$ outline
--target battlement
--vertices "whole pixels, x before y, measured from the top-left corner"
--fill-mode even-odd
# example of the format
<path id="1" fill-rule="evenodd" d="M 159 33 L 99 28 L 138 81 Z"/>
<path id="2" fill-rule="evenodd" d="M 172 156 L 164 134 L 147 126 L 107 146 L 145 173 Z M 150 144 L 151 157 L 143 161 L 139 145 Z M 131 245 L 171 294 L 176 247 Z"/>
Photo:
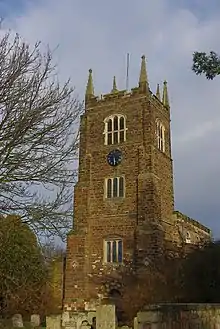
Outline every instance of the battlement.
<path id="1" fill-rule="evenodd" d="M 119 100 L 117 101 L 124 100 L 134 98 L 146 97 L 146 94 L 140 92 L 138 87 L 134 88 L 133 88 L 129 91 L 125 90 L 121 90 L 116 92 L 111 92 L 107 94 L 102 94 L 98 96 L 94 96 L 88 99 L 86 103 L 86 108 L 89 109 L 90 107 L 94 108 L 95 106 L 99 106 L 104 103 L 114 100 Z M 152 91 L 148 90 L 148 96 L 150 100 L 155 106 L 159 106 L 164 108 L 165 110 L 169 110 L 169 108 L 163 104 L 163 103 Z"/>
<path id="2" fill-rule="evenodd" d="M 146 68 L 145 56 L 142 56 L 141 69 L 140 71 L 139 84 L 138 86 L 131 89 L 130 91 L 126 90 L 117 90 L 116 79 L 114 75 L 113 82 L 113 86 L 111 92 L 106 94 L 103 94 L 99 96 L 95 95 L 94 91 L 94 87 L 92 75 L 92 69 L 89 70 L 89 74 L 87 86 L 86 90 L 85 99 L 86 109 L 96 106 L 100 106 L 100 103 L 103 103 L 114 100 L 124 100 L 128 98 L 132 98 L 149 97 L 152 102 L 155 102 L 155 105 L 160 106 L 162 105 L 164 108 L 169 109 L 169 104 L 167 87 L 167 83 L 168 82 L 164 81 L 163 86 L 163 94 L 161 99 L 160 92 L 160 87 L 158 83 L 157 87 L 156 94 L 152 93 L 149 87 Z"/>
<path id="3" fill-rule="evenodd" d="M 178 211 L 174 211 L 174 214 L 178 220 L 181 220 L 185 222 L 189 222 L 188 223 L 193 225 L 197 227 L 207 233 L 211 235 L 211 230 L 196 220 L 189 217 Z"/>

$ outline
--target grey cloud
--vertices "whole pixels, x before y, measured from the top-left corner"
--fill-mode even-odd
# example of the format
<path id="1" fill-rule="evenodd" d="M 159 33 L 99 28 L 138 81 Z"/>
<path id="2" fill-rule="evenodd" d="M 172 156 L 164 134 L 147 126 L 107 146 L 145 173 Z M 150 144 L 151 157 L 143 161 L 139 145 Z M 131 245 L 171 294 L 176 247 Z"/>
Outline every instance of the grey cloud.
<path id="1" fill-rule="evenodd" d="M 137 85 L 140 62 L 140 56 L 145 53 L 148 60 L 148 73 L 152 90 L 156 89 L 156 84 L 164 79 L 168 80 L 172 110 L 172 121 L 173 151 L 175 175 L 176 207 L 213 228 L 215 235 L 220 234 L 220 224 L 218 224 L 218 214 L 220 210 L 218 199 L 220 192 L 220 178 L 218 174 L 220 164 L 219 141 L 220 99 L 219 95 L 220 83 L 220 78 L 213 81 L 208 81 L 203 77 L 196 77 L 191 70 L 192 52 L 196 50 L 209 51 L 213 49 L 220 52 L 220 47 L 216 40 L 216 33 L 220 28 L 220 21 L 218 16 L 213 14 L 215 8 L 209 9 L 209 2 L 201 0 L 201 2 L 195 1 L 156 0 L 151 2 L 139 0 L 137 6 L 131 1 L 124 0 L 120 1 L 114 0 L 109 2 L 98 0 L 91 2 L 83 0 L 74 1 L 70 0 L 45 0 L 36 5 L 31 4 L 22 16 L 12 18 L 9 23 L 31 43 L 40 39 L 45 44 L 50 44 L 52 48 L 59 44 L 55 57 L 58 63 L 61 79 L 65 79 L 70 75 L 78 93 L 83 97 L 87 76 L 88 68 L 93 67 L 95 85 L 97 93 L 106 93 L 111 89 L 112 77 L 116 74 L 119 88 L 125 88 L 126 56 L 127 51 L 131 54 L 130 69 L 130 87 Z M 220 6 L 216 4 L 216 12 L 220 11 Z M 204 15 L 206 8 L 208 15 Z"/>

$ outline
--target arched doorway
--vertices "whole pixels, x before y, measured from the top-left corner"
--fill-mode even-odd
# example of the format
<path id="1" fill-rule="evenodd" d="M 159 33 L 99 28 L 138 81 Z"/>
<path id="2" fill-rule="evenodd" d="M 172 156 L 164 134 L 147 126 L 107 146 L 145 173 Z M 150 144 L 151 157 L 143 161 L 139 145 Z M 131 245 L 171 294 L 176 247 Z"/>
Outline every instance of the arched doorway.
<path id="1" fill-rule="evenodd" d="M 112 288 L 109 292 L 108 296 L 114 304 L 116 309 L 116 314 L 119 326 L 122 321 L 123 321 L 123 317 L 122 300 L 122 295 L 120 291 L 118 289 Z"/>

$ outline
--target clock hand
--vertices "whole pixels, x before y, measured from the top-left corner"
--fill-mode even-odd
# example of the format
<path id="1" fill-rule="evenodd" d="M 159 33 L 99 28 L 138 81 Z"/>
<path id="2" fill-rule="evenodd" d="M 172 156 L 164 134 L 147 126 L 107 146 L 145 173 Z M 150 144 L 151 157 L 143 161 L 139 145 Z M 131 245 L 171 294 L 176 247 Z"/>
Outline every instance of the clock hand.
<path id="1" fill-rule="evenodd" d="M 114 166 L 115 164 L 115 156 L 114 158 Z"/>

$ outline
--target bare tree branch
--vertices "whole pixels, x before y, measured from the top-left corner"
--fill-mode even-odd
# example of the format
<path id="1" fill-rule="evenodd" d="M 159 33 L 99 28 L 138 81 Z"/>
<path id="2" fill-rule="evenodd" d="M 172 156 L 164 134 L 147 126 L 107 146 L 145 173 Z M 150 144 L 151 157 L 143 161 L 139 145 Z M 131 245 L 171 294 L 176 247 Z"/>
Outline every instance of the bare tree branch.
<path id="1" fill-rule="evenodd" d="M 0 212 L 6 214 L 15 213 L 21 216 L 24 222 L 29 224 L 36 231 L 43 231 L 49 233 L 61 234 L 68 225 L 72 216 L 72 191 L 76 176 L 76 172 L 73 168 L 73 162 L 78 158 L 78 120 L 83 108 L 81 103 L 74 96 L 74 90 L 70 86 L 70 80 L 61 86 L 56 75 L 56 66 L 53 65 L 51 52 L 48 50 L 45 54 L 41 54 L 38 42 L 32 50 L 17 34 L 11 43 L 11 36 L 8 32 L 0 41 Z"/>

